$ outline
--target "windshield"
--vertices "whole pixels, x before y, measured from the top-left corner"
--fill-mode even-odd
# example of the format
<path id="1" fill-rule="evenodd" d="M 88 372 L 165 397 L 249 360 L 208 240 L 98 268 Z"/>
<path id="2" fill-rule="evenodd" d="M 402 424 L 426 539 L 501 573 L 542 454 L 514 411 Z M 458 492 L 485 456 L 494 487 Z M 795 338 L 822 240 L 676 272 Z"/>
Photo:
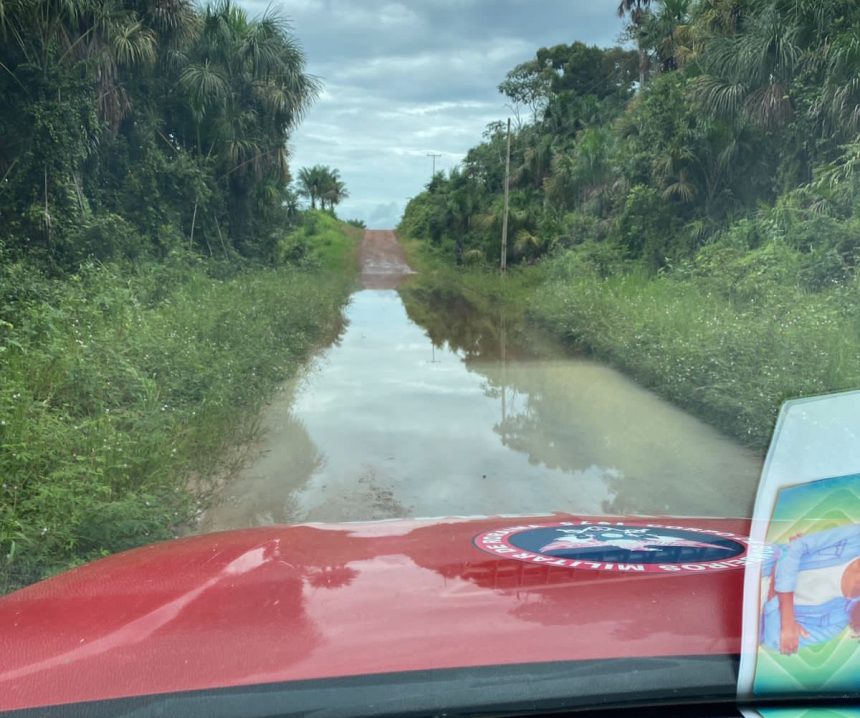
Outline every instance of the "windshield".
<path id="1" fill-rule="evenodd" d="M 857 261 L 860 250 L 860 7 L 852 0 L 629 0 L 506 2 L 236 0 L 0 0 L 0 594 L 11 594 L 58 574 L 56 596 L 79 596 L 78 575 L 93 601 L 127 608 L 142 646 L 193 614 L 195 627 L 229 624 L 198 608 L 229 584 L 265 575 L 285 593 L 257 595 L 267 621 L 280 611 L 308 651 L 268 657 L 251 670 L 209 668 L 192 681 L 137 687 L 136 694 L 349 675 L 514 663 L 739 653 L 743 566 L 755 555 L 746 538 L 764 460 L 783 401 L 860 388 Z M 380 609 L 371 585 L 411 583 L 377 634 L 427 621 L 446 637 L 423 658 L 337 659 L 369 635 L 348 620 Z M 819 605 L 842 598 L 833 632 L 815 640 L 789 605 L 770 639 L 774 654 L 796 658 L 854 630 L 854 571 L 845 562 L 818 578 L 834 590 L 765 588 Z M 666 590 L 631 589 L 618 605 L 595 589 L 592 608 L 581 608 L 584 560 L 592 569 L 663 577 L 690 601 L 662 611 Z M 451 642 L 494 604 L 506 632 L 495 654 L 458 659 Z M 555 645 L 551 629 L 643 612 L 652 632 L 630 625 L 607 638 Z M 32 654 L 30 668 L 73 655 L 59 637 Z M 247 638 L 257 603 L 245 592 L 233 619 Z M 761 532 L 781 556 L 800 533 Z M 118 615 L 102 645 L 125 643 Z M 68 625 L 45 609 L 29 625 Z M 451 610 L 434 624 L 432 596 Z M 840 498 L 844 524 L 860 521 Z M 157 544 L 156 553 L 120 553 Z M 129 581 L 116 598 L 114 576 Z"/>

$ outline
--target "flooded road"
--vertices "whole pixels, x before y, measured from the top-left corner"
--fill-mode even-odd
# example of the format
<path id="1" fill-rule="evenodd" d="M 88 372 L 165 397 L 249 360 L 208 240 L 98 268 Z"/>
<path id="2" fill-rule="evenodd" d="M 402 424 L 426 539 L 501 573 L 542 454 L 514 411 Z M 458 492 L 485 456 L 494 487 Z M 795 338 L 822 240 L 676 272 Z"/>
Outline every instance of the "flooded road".
<path id="1" fill-rule="evenodd" d="M 294 521 L 340 521 L 412 516 L 550 512 L 748 516 L 760 468 L 759 457 L 610 368 L 590 360 L 570 356 L 550 342 L 539 348 L 519 330 L 455 302 L 410 296 L 406 306 L 394 286 L 409 270 L 389 232 L 362 247 L 364 289 L 353 294 L 346 311 L 347 326 L 339 341 L 318 356 L 300 380 L 282 388 L 263 415 L 263 433 L 257 457 L 225 487 L 218 502 L 203 517 L 201 530 L 208 531 Z"/>

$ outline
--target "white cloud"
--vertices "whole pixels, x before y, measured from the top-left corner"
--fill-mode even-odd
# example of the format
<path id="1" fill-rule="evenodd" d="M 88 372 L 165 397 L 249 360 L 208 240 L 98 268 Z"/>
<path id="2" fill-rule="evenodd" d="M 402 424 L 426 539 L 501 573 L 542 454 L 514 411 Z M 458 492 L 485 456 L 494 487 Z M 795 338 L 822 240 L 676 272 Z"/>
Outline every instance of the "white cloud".
<path id="1" fill-rule="evenodd" d="M 289 18 L 308 59 L 308 71 L 322 78 L 326 88 L 290 142 L 292 168 L 319 163 L 339 168 L 352 196 L 339 209 L 341 216 L 359 218 L 376 227 L 395 227 L 407 199 L 417 194 L 432 174 L 428 152 L 441 153 L 436 169 L 449 170 L 478 142 L 487 123 L 506 117 L 505 99 L 495 89 L 509 69 L 532 56 L 539 47 L 576 41 L 604 45 L 613 44 L 621 28 L 615 13 L 618 0 L 415 0 L 411 2 L 385 0 L 264 0 L 239 0 L 252 16 L 264 13 L 269 5 Z"/>

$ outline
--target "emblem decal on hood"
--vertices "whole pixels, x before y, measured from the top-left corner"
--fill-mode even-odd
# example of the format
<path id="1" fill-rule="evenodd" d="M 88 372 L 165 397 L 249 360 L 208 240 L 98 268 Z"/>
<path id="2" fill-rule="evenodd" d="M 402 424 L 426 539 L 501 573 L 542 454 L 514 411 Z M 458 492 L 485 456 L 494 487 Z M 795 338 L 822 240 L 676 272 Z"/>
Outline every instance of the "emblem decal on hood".
<path id="1" fill-rule="evenodd" d="M 572 519 L 568 521 L 522 525 L 493 530 L 477 535 L 473 541 L 478 549 L 497 556 L 524 562 L 575 569 L 636 573 L 696 573 L 741 568 L 747 563 L 747 544 L 745 538 L 726 531 L 640 522 L 619 522 Z"/>

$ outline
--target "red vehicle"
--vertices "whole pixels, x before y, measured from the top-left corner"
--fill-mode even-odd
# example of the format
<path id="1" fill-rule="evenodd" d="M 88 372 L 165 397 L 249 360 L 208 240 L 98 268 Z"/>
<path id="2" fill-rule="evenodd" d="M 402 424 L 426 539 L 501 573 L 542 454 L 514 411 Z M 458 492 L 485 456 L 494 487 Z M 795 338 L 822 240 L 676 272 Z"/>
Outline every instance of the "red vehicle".
<path id="1" fill-rule="evenodd" d="M 39 709 L 41 715 L 133 715 L 232 716 L 293 715 L 322 711 L 327 715 L 517 714 L 582 709 L 638 709 L 670 703 L 734 714 L 747 524 L 744 520 L 586 518 L 557 515 L 537 518 L 495 517 L 280 526 L 211 534 L 148 546 L 99 561 L 0 598 L 0 710 Z"/>

